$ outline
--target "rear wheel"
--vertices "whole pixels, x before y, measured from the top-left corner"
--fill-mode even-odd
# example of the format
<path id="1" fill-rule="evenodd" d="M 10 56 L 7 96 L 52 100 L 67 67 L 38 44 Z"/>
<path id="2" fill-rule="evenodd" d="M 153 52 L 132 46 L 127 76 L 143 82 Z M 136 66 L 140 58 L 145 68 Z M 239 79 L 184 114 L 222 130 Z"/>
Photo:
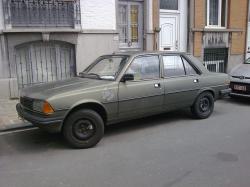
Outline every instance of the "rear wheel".
<path id="1" fill-rule="evenodd" d="M 214 107 L 214 100 L 213 95 L 209 92 L 204 92 L 200 94 L 195 101 L 192 107 L 191 106 L 191 111 L 194 117 L 199 119 L 203 119 L 207 118 L 212 114 Z"/>
<path id="2" fill-rule="evenodd" d="M 71 114 L 70 115 L 66 120 L 63 127 L 63 135 L 66 140 L 69 144 L 71 146 L 75 148 L 89 148 L 95 146 L 102 138 L 104 134 L 104 124 L 102 119 L 100 115 L 96 112 L 92 110 L 84 109 L 83 110 L 79 110 Z"/>

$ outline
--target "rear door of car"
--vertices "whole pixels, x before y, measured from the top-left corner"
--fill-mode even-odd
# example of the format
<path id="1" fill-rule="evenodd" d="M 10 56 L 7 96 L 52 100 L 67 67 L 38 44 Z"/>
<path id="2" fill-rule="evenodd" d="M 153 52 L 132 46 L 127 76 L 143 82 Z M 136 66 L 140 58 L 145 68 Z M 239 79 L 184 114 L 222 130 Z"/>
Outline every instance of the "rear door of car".
<path id="1" fill-rule="evenodd" d="M 119 118 L 127 118 L 141 116 L 162 111 L 163 106 L 164 94 L 164 89 L 163 80 L 160 74 L 160 65 L 161 67 L 160 59 L 158 55 L 145 55 L 137 57 L 133 60 L 128 68 L 125 73 L 134 75 L 134 80 L 130 81 L 122 82 L 119 83 Z"/>
<path id="2" fill-rule="evenodd" d="M 164 79 L 164 90 L 165 94 L 164 99 L 164 109 L 169 110 L 175 109 L 183 107 L 190 106 L 194 101 L 200 88 L 199 79 L 200 76 L 198 71 L 185 57 L 178 54 L 169 54 L 165 55 L 162 55 L 163 72 L 162 72 Z"/>

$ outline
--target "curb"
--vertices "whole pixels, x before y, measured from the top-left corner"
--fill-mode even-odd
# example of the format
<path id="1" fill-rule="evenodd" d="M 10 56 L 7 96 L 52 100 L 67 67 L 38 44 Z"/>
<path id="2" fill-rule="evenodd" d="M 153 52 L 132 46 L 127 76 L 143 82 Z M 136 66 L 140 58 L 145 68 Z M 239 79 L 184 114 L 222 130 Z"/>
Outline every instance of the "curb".
<path id="1" fill-rule="evenodd" d="M 31 124 L 29 124 L 25 125 L 16 127 L 12 127 L 4 129 L 0 129 L 0 133 L 8 132 L 20 130 L 24 130 L 32 128 L 36 127 L 35 126 Z"/>

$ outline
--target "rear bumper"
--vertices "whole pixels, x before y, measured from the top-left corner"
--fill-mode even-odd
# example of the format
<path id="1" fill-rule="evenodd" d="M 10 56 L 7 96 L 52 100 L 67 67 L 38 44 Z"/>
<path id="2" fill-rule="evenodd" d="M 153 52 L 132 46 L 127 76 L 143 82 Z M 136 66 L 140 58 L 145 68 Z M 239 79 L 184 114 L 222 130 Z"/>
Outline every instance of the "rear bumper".
<path id="1" fill-rule="evenodd" d="M 20 103 L 19 102 L 16 106 L 16 109 L 19 116 L 24 119 L 36 126 L 49 132 L 60 132 L 62 127 L 62 123 L 65 115 L 64 116 L 65 112 L 62 112 L 54 114 L 50 116 L 40 115 L 42 114 L 37 114 L 33 112 L 27 110 L 23 108 L 22 107 Z"/>
<path id="2" fill-rule="evenodd" d="M 227 89 L 220 90 L 219 94 L 220 92 L 220 97 L 222 97 L 222 98 L 231 94 L 232 93 L 232 89 L 231 88 L 227 88 Z"/>

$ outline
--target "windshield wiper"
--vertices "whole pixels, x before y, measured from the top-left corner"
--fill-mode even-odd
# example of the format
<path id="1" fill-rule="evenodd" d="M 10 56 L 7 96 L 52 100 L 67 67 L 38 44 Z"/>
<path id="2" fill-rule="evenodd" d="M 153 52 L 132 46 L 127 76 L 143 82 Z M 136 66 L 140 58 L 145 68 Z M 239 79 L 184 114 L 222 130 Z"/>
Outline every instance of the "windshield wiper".
<path id="1" fill-rule="evenodd" d="M 81 72 L 79 73 L 80 77 L 86 77 L 91 78 L 96 77 L 97 79 L 101 79 L 101 78 L 98 74 L 94 73 L 89 73 Z"/>

